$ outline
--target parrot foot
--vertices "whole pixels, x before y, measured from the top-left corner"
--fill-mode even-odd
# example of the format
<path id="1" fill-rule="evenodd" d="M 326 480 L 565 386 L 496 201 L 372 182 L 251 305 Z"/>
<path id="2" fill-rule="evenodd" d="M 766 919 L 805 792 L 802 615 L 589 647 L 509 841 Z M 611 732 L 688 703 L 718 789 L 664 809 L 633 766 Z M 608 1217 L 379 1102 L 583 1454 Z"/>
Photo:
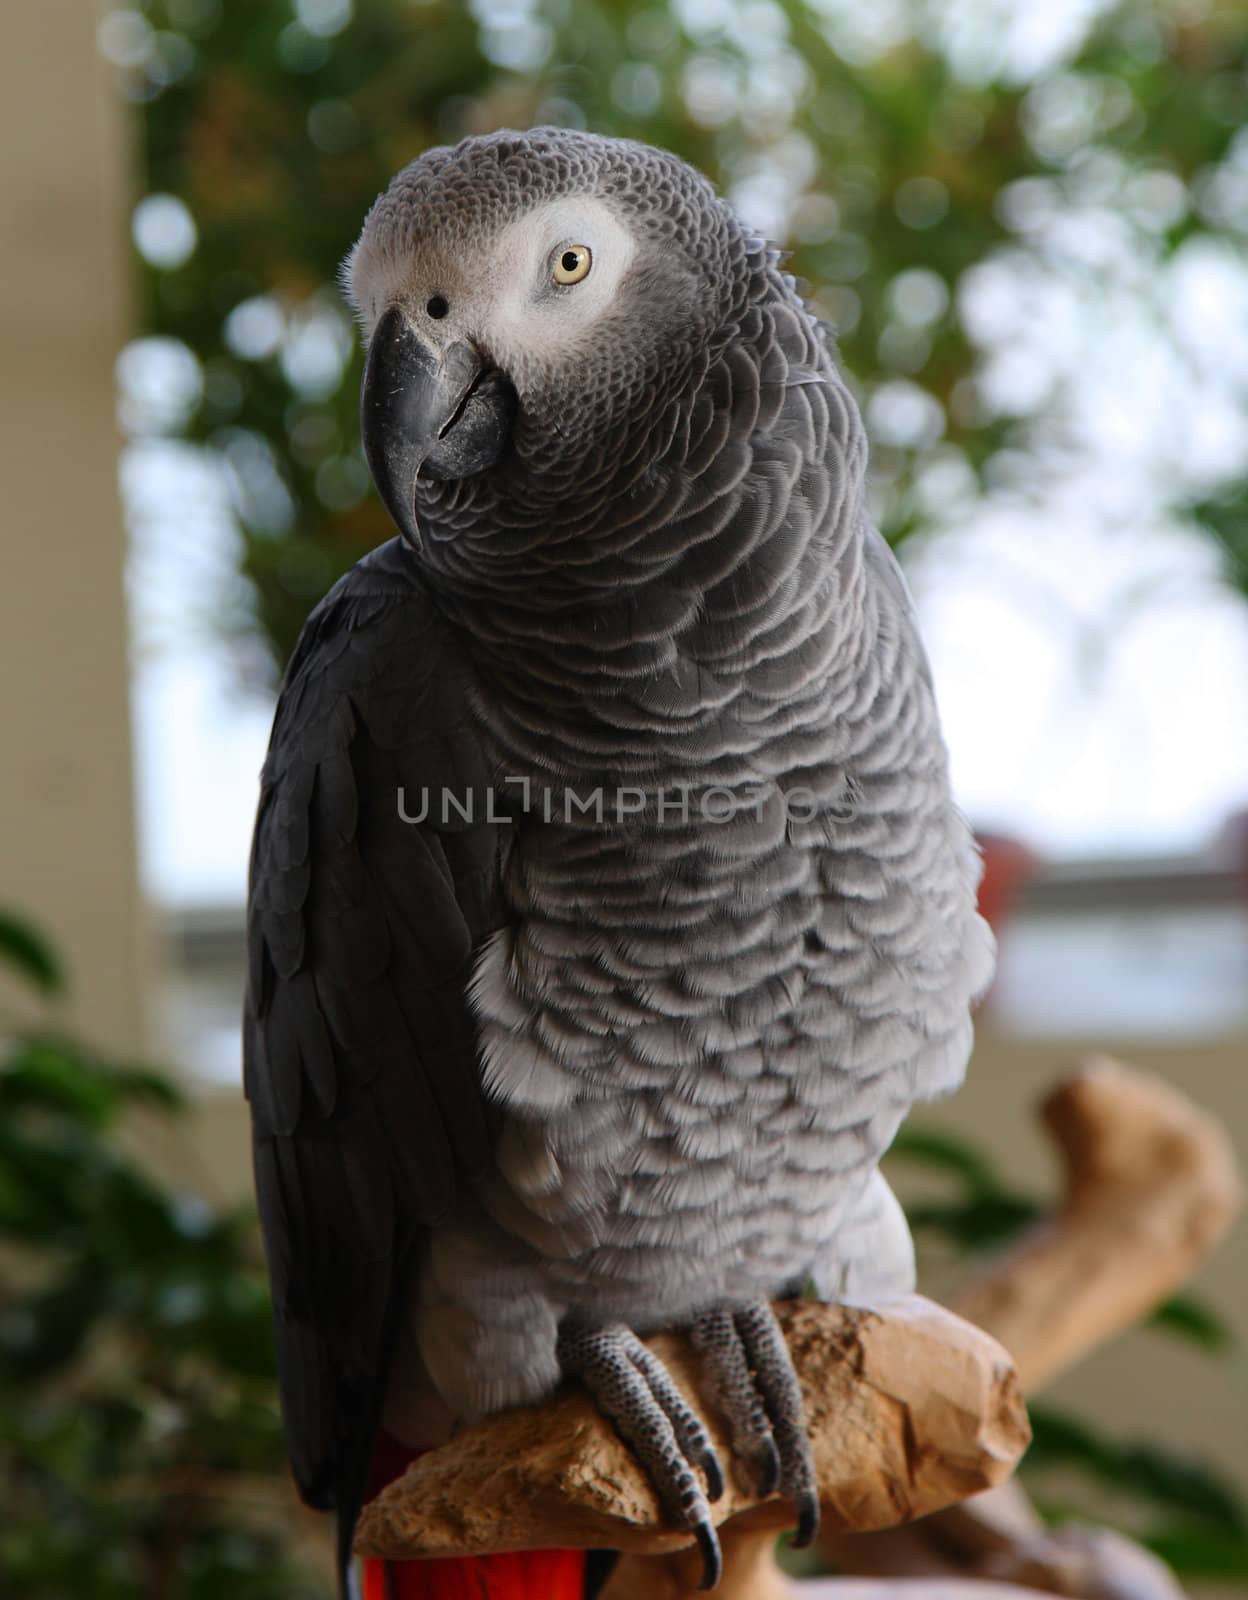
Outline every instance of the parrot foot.
<path id="1" fill-rule="evenodd" d="M 620 1323 L 601 1326 L 571 1325 L 560 1330 L 557 1347 L 558 1362 L 565 1375 L 578 1377 L 636 1455 L 651 1482 L 671 1523 L 694 1534 L 702 1555 L 703 1571 L 699 1588 L 712 1589 L 722 1573 L 722 1555 L 708 1503 L 723 1494 L 723 1474 L 706 1429 L 678 1391 L 663 1366 L 630 1329 Z M 705 1494 L 694 1472 L 699 1468 L 706 1483 Z"/>
<path id="2" fill-rule="evenodd" d="M 804 1422 L 801 1389 L 782 1330 L 767 1301 L 734 1308 L 717 1307 L 696 1318 L 690 1333 L 718 1406 L 730 1424 L 734 1454 L 752 1466 L 756 1489 L 764 1496 L 777 1490 L 796 1502 L 798 1517 L 793 1545 L 807 1547 L 818 1534 L 819 1508 L 812 1456 Z"/>

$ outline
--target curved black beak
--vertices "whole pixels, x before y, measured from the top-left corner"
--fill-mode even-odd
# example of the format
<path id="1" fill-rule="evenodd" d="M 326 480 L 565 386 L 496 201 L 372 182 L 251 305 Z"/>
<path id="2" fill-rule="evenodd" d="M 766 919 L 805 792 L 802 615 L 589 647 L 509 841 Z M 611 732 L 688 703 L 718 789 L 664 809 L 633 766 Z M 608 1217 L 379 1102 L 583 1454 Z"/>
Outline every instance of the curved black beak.
<path id="1" fill-rule="evenodd" d="M 511 385 L 468 341 L 454 341 L 439 356 L 415 333 L 398 307 L 391 307 L 378 322 L 369 345 L 362 388 L 361 423 L 365 454 L 377 491 L 401 533 L 418 548 L 421 541 L 415 515 L 415 486 L 418 475 L 439 479 L 458 478 L 485 470 L 500 459 L 510 436 L 517 398 Z"/>

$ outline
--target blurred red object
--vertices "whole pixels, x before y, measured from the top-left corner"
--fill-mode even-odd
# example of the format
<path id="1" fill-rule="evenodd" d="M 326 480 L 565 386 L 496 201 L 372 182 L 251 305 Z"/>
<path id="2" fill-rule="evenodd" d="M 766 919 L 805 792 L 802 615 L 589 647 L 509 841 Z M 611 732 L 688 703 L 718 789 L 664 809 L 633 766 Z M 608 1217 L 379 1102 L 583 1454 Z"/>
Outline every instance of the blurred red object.
<path id="1" fill-rule="evenodd" d="M 1216 844 L 1218 855 L 1225 858 L 1242 897 L 1248 900 L 1248 808 L 1232 813 L 1219 832 Z"/>
<path id="2" fill-rule="evenodd" d="M 998 936 L 1014 910 L 1020 891 L 1035 874 L 1041 864 L 1041 857 L 1019 840 L 1011 836 L 977 831 L 976 838 L 983 857 L 984 869 L 978 892 L 978 910 Z"/>
<path id="3" fill-rule="evenodd" d="M 586 1586 L 587 1551 L 556 1549 L 437 1559 L 394 1562 L 368 1558 L 363 1561 L 362 1600 L 582 1600 Z M 367 1496 L 369 1500 L 400 1475 L 422 1451 L 410 1450 L 382 1428 L 376 1441 Z"/>

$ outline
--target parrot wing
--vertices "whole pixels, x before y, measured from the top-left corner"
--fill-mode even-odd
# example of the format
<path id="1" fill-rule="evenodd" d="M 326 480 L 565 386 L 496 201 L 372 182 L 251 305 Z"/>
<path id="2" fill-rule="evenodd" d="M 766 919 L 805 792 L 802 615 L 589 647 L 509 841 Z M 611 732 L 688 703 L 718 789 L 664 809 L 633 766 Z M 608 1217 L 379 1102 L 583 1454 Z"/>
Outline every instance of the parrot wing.
<path id="1" fill-rule="evenodd" d="M 475 949 L 502 921 L 498 880 L 509 829 L 486 817 L 487 765 L 469 721 L 465 663 L 452 646 L 406 549 L 395 539 L 357 565 L 311 615 L 286 673 L 262 779 L 248 905 L 248 991 L 244 1023 L 244 1074 L 252 1115 L 256 1189 L 274 1296 L 280 1387 L 292 1467 L 301 1492 L 315 1506 L 336 1508 L 347 1547 L 367 1478 L 392 1340 L 420 1231 L 446 1214 L 458 1182 L 479 1175 L 490 1160 L 490 1135 L 466 986 Z M 443 818 L 442 791 L 455 798 Z"/>

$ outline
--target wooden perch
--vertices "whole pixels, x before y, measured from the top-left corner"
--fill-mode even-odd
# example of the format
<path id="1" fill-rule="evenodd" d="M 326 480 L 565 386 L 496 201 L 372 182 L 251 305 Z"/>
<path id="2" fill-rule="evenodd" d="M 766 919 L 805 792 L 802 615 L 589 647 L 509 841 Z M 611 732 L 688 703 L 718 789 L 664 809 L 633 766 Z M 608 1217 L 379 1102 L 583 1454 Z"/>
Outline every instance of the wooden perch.
<path id="1" fill-rule="evenodd" d="M 789 1302 L 778 1308 L 803 1386 L 825 1521 L 838 1528 L 880 1528 L 928 1512 L 999 1482 L 1012 1470 L 1028 1439 L 1027 1425 L 1011 1364 L 994 1340 L 928 1300 L 912 1297 L 871 1308 Z M 690 1539 L 664 1525 L 653 1493 L 629 1451 L 580 1391 L 571 1391 L 541 1408 L 520 1408 L 491 1417 L 421 1458 L 364 1509 L 355 1544 L 361 1554 L 395 1558 L 438 1557 L 539 1547 L 604 1547 L 651 1556 L 680 1550 Z M 761 1502 L 729 1473 L 729 1486 L 718 1506 L 728 1572 L 722 1600 L 736 1592 L 730 1579 L 750 1566 L 746 1545 L 769 1557 L 776 1531 L 792 1524 L 792 1507 L 776 1498 Z M 647 1341 L 689 1399 L 702 1411 L 725 1465 L 732 1458 L 718 1416 L 701 1404 L 695 1360 L 684 1337 L 665 1335 Z M 698 1566 L 690 1554 L 688 1575 L 679 1561 L 665 1574 L 647 1562 L 647 1590 L 652 1595 L 692 1593 Z M 754 1583 L 750 1600 L 773 1591 Z"/>
<path id="2" fill-rule="evenodd" d="M 1240 1207 L 1242 1188 L 1229 1139 L 1221 1125 L 1162 1080 L 1105 1057 L 1091 1057 L 1038 1108 L 1064 1164 L 1063 1197 L 1056 1212 L 954 1295 L 953 1308 L 997 1337 L 1011 1352 L 1028 1394 L 1148 1314 L 1185 1282 L 1212 1251 Z M 1131 1541 L 1107 1530 L 1070 1526 L 1045 1531 L 1018 1486 L 1012 1483 L 904 1529 L 862 1537 L 827 1535 L 822 1548 L 840 1568 L 859 1573 L 1007 1579 L 1031 1589 L 1088 1600 L 1181 1600 L 1181 1592 L 1165 1565 Z M 837 1600 L 854 1600 L 855 1590 L 836 1588 Z"/>
<path id="3" fill-rule="evenodd" d="M 1161 1079 L 1105 1057 L 1093 1057 L 1040 1105 L 1040 1116 L 1058 1146 L 1065 1167 L 1063 1199 L 1056 1213 L 970 1282 L 952 1300 L 958 1313 L 993 1334 L 1012 1354 L 1025 1391 L 1030 1394 L 1097 1347 L 1146 1316 L 1189 1278 L 1215 1247 L 1242 1203 L 1243 1191 L 1230 1141 L 1222 1125 Z"/>

